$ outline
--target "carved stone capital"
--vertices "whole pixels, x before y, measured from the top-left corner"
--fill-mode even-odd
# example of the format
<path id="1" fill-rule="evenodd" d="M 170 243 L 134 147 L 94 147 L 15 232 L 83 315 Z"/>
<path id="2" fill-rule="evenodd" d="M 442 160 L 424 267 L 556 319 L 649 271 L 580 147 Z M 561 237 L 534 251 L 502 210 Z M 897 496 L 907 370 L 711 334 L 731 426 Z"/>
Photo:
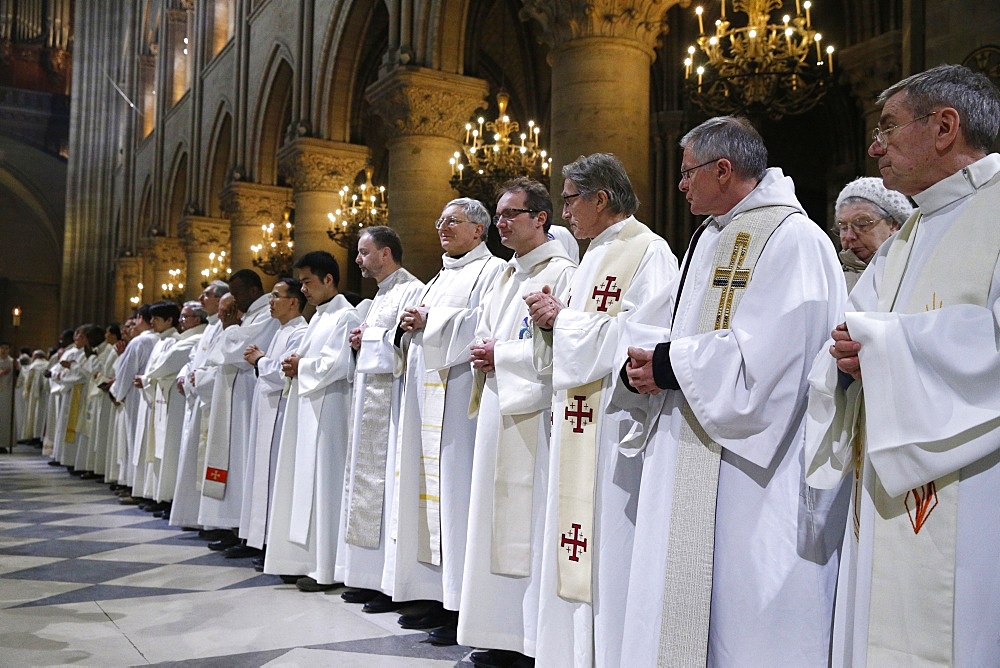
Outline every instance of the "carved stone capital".
<path id="1" fill-rule="evenodd" d="M 230 238 L 230 221 L 226 219 L 220 219 L 191 215 L 187 215 L 179 221 L 178 231 L 185 244 L 185 248 L 188 253 L 197 252 L 202 250 L 207 253 L 221 249 L 228 249 Z"/>
<path id="2" fill-rule="evenodd" d="M 859 100 L 863 113 L 867 117 L 877 111 L 876 100 L 881 92 L 902 78 L 902 32 L 898 30 L 883 34 L 843 49 L 839 53 L 840 68 L 855 97 Z"/>
<path id="3" fill-rule="evenodd" d="M 340 142 L 334 142 L 308 137 L 298 137 L 284 145 L 278 152 L 279 174 L 291 184 L 295 192 L 326 191 L 338 191 L 342 186 L 353 184 L 355 178 L 368 162 L 369 156 L 368 147 Z"/>
<path id="4" fill-rule="evenodd" d="M 234 226 L 260 225 L 278 221 L 284 209 L 293 205 L 292 192 L 290 188 L 241 182 L 233 182 L 221 192 L 221 208 L 227 215 Z"/>
<path id="5" fill-rule="evenodd" d="M 523 19 L 535 19 L 542 28 L 543 41 L 553 50 L 557 50 L 569 42 L 584 38 L 615 38 L 633 41 L 649 52 L 650 58 L 654 58 L 654 50 L 661 35 L 667 32 L 666 14 L 673 5 L 687 5 L 691 0 L 593 0 L 589 1 L 571 0 L 525 0 L 519 16 Z"/>
<path id="6" fill-rule="evenodd" d="M 182 239 L 175 237 L 151 237 L 146 254 L 148 258 L 152 259 L 156 266 L 164 270 L 175 268 L 179 268 L 183 270 L 186 265 L 185 243 Z"/>
<path id="7" fill-rule="evenodd" d="M 138 256 L 130 256 L 126 257 L 119 257 L 116 261 L 116 274 L 126 286 L 133 287 L 142 280 L 143 270 L 143 258 Z"/>
<path id="8" fill-rule="evenodd" d="M 420 67 L 398 67 L 368 87 L 366 97 L 375 113 L 383 119 L 391 134 L 398 137 L 417 135 L 442 137 L 452 140 L 459 140 L 465 124 L 476 109 L 485 107 L 485 98 L 488 93 L 488 84 L 483 80 Z"/>

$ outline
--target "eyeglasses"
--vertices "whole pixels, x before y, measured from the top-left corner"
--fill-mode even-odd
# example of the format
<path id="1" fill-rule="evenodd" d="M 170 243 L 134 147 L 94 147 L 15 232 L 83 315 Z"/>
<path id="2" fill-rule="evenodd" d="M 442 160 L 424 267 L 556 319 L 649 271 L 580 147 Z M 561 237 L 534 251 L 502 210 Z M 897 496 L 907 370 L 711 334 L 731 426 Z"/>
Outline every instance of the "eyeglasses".
<path id="1" fill-rule="evenodd" d="M 435 221 L 435 228 L 440 229 L 445 226 L 452 228 L 456 227 L 459 223 L 471 223 L 474 221 L 464 220 L 458 219 L 453 216 L 446 218 L 441 218 Z"/>
<path id="2" fill-rule="evenodd" d="M 519 215 L 523 213 L 535 214 L 539 212 L 538 210 L 521 208 L 507 208 L 494 215 L 493 220 L 494 224 L 498 224 L 502 220 L 510 222 Z"/>
<path id="3" fill-rule="evenodd" d="M 873 141 L 878 144 L 883 149 L 887 149 L 890 135 L 894 132 L 911 124 L 929 117 L 936 114 L 936 110 L 929 113 L 902 124 L 898 125 L 894 125 L 884 129 L 875 128 L 872 134 Z"/>
<path id="4" fill-rule="evenodd" d="M 563 201 L 563 206 L 564 208 L 570 205 L 573 199 L 581 196 L 584 193 L 576 193 L 572 194 L 562 194 L 561 197 Z"/>
<path id="5" fill-rule="evenodd" d="M 703 167 L 715 163 L 722 158 L 716 158 L 700 164 L 680 171 L 680 183 L 690 179 L 691 175 L 694 171 Z"/>
<path id="6" fill-rule="evenodd" d="M 849 227 L 855 234 L 859 235 L 869 231 L 875 225 L 887 219 L 888 218 L 866 219 L 863 218 L 848 222 L 837 222 L 831 227 L 831 231 L 838 234 L 844 234 Z"/>
<path id="7" fill-rule="evenodd" d="M 268 297 L 269 297 L 269 301 L 274 301 L 278 299 L 285 298 L 292 298 L 295 296 L 293 295 L 281 295 L 273 293 L 270 293 Z"/>

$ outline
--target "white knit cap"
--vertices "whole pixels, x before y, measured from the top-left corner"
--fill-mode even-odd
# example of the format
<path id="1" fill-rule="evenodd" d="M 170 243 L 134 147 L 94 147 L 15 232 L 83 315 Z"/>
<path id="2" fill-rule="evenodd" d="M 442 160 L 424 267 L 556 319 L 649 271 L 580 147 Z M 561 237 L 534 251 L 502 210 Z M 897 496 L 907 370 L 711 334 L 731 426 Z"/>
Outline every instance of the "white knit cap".
<path id="1" fill-rule="evenodd" d="M 845 186 L 837 197 L 835 210 L 839 210 L 846 199 L 855 197 L 867 200 L 887 211 L 897 224 L 902 225 L 913 211 L 913 207 L 906 196 L 898 192 L 890 190 L 885 187 L 881 178 L 875 177 L 859 177 Z"/>

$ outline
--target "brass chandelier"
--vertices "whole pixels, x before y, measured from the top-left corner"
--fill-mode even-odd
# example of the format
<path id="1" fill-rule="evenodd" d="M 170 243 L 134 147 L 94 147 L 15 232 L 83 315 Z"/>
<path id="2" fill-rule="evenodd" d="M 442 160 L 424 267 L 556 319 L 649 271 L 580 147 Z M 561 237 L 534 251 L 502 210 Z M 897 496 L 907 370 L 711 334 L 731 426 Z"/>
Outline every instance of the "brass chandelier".
<path id="1" fill-rule="evenodd" d="M 505 182 L 516 177 L 525 176 L 538 180 L 547 186 L 552 167 L 552 159 L 539 143 L 541 129 L 533 120 L 529 120 L 527 132 L 521 132 L 519 123 L 508 116 L 509 95 L 501 88 L 496 97 L 499 114 L 495 121 L 487 122 L 482 116 L 465 125 L 465 140 L 461 151 L 456 151 L 450 161 L 452 175 L 450 181 L 451 187 L 464 196 L 475 198 L 489 205 L 495 201 L 498 189 Z"/>
<path id="2" fill-rule="evenodd" d="M 178 268 L 173 268 L 168 270 L 169 280 L 161 284 L 162 299 L 168 301 L 179 301 L 183 298 L 184 290 L 184 284 L 181 280 L 182 270 Z"/>
<path id="3" fill-rule="evenodd" d="M 209 253 L 209 266 L 200 271 L 202 277 L 201 284 L 201 288 L 207 288 L 211 281 L 218 279 L 227 281 L 232 272 L 225 249 L 220 251 Z"/>
<path id="4" fill-rule="evenodd" d="M 283 219 L 278 224 L 272 223 L 261 226 L 262 242 L 250 246 L 253 255 L 252 264 L 266 274 L 275 276 L 286 275 L 291 270 L 294 242 L 293 243 L 294 226 L 290 219 L 292 211 L 286 207 L 283 213 Z"/>
<path id="5" fill-rule="evenodd" d="M 356 242 L 365 228 L 388 224 L 388 208 L 386 202 L 386 188 L 382 186 L 375 187 L 372 182 L 373 169 L 369 166 L 365 171 L 365 182 L 352 186 L 343 186 L 339 192 L 341 204 L 336 210 L 327 214 L 330 224 L 327 233 L 330 239 L 346 249 L 350 249 L 351 245 Z"/>
<path id="6" fill-rule="evenodd" d="M 736 26 L 728 20 L 726 14 L 727 0 L 721 0 L 721 13 L 712 35 L 705 32 L 702 6 L 695 9 L 699 24 L 697 46 L 689 46 L 684 62 L 687 93 L 691 100 L 708 113 L 764 115 L 776 120 L 784 116 L 804 113 L 814 107 L 825 94 L 833 68 L 833 46 L 822 47 L 822 35 L 813 28 L 811 21 L 812 0 L 796 1 L 795 15 L 783 14 L 780 23 L 772 23 L 771 13 L 783 8 L 783 0 L 732 0 L 734 12 L 744 12 L 747 18 L 745 25 L 740 20 Z"/>

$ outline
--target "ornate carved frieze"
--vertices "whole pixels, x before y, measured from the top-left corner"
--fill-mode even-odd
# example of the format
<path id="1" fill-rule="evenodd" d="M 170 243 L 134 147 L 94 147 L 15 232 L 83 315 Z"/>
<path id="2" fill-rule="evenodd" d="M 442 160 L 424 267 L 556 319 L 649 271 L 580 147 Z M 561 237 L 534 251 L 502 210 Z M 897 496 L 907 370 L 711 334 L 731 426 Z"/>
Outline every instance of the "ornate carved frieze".
<path id="1" fill-rule="evenodd" d="M 228 249 L 230 241 L 230 221 L 226 219 L 219 219 L 200 216 L 187 215 L 179 223 L 179 234 L 184 241 L 187 252 L 197 252 L 203 249 L 205 253 L 220 250 Z"/>
<path id="2" fill-rule="evenodd" d="M 675 5 L 687 6 L 691 0 L 597 0 L 582 2 L 578 0 L 525 0 L 520 13 L 522 19 L 535 19 L 542 28 L 543 39 L 551 49 L 556 50 L 572 40 L 591 37 L 616 38 L 636 41 L 650 51 L 651 56 L 659 38 L 667 31 L 666 12 Z"/>
<path id="3" fill-rule="evenodd" d="M 333 142 L 307 137 L 299 137 L 284 145 L 278 153 L 279 173 L 293 188 L 295 192 L 328 191 L 338 191 L 343 185 L 352 184 L 356 176 L 367 164 L 369 157 L 367 147 L 341 142 Z"/>
<path id="4" fill-rule="evenodd" d="M 400 67 L 378 80 L 367 89 L 366 96 L 374 112 L 382 118 L 391 132 L 397 136 L 424 135 L 459 140 L 465 124 L 476 109 L 485 107 L 485 98 L 488 93 L 488 84 L 482 80 L 424 68 L 410 67 Z"/>
<path id="5" fill-rule="evenodd" d="M 160 236 L 150 238 L 146 254 L 151 259 L 161 268 L 183 268 L 186 264 L 185 243 L 181 238 Z"/>
<path id="6" fill-rule="evenodd" d="M 289 188 L 241 182 L 233 182 L 222 191 L 220 205 L 234 226 L 261 225 L 279 220 L 285 208 L 293 206 L 292 190 Z"/>

